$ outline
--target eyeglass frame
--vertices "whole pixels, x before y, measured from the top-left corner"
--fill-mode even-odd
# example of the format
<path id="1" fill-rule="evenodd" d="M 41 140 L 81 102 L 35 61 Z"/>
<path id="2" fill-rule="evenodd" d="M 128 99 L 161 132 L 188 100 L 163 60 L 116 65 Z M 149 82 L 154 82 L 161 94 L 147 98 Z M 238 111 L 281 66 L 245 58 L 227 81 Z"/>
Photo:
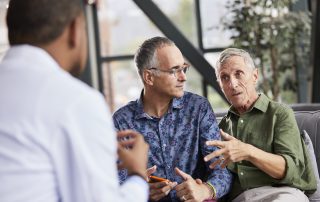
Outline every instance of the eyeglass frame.
<path id="1" fill-rule="evenodd" d="M 146 70 L 155 70 L 173 75 L 177 78 L 177 73 L 181 74 L 183 72 L 185 74 L 186 74 L 190 67 L 190 64 L 186 63 L 185 63 L 181 66 L 176 66 L 172 67 L 168 70 L 164 70 L 156 67 L 149 68 Z"/>

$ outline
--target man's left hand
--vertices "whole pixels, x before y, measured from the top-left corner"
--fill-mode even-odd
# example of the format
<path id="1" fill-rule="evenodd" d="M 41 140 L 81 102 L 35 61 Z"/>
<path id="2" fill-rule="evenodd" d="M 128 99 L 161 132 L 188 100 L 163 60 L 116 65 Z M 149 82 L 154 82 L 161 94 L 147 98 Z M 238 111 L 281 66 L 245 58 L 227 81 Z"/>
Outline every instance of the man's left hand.
<path id="1" fill-rule="evenodd" d="M 207 186 L 201 183 L 201 180 L 195 180 L 189 175 L 177 168 L 175 168 L 175 172 L 184 179 L 184 182 L 183 182 L 175 187 L 176 192 L 181 201 L 194 202 L 201 202 L 207 199 L 211 196 L 211 193 Z"/>
<path id="2" fill-rule="evenodd" d="M 238 162 L 244 160 L 248 160 L 250 153 L 249 145 L 224 132 L 224 131 L 220 129 L 220 133 L 224 141 L 212 140 L 214 141 L 207 141 L 206 144 L 208 146 L 215 146 L 221 149 L 219 149 L 204 157 L 205 162 L 206 162 L 212 159 L 220 156 L 220 158 L 209 165 L 212 170 L 215 166 L 219 165 L 223 168 L 225 167 L 231 162 Z"/>

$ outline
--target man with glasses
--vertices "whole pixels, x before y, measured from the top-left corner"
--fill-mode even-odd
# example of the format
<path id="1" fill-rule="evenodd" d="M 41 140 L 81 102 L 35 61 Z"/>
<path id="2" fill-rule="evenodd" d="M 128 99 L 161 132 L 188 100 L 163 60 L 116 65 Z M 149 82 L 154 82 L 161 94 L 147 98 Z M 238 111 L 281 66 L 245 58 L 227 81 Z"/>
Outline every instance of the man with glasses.
<path id="1" fill-rule="evenodd" d="M 150 146 L 147 176 L 152 175 L 167 179 L 166 181 L 150 183 L 150 201 L 172 201 L 183 200 L 202 201 L 208 199 L 214 199 L 219 198 L 224 195 L 229 191 L 231 180 L 231 176 L 228 170 L 218 167 L 211 172 L 209 166 L 210 162 L 205 163 L 203 157 L 216 150 L 216 148 L 205 146 L 205 142 L 211 139 L 220 140 L 219 131 L 215 116 L 209 103 L 206 98 L 184 91 L 185 83 L 187 79 L 186 74 L 189 67 L 180 51 L 171 40 L 163 37 L 155 37 L 145 41 L 138 50 L 135 56 L 135 60 L 144 88 L 139 99 L 131 102 L 117 111 L 113 116 L 114 123 L 118 130 L 131 129 L 135 130 L 144 135 L 146 141 Z M 119 175 L 122 182 L 126 177 L 126 171 L 122 171 Z"/>

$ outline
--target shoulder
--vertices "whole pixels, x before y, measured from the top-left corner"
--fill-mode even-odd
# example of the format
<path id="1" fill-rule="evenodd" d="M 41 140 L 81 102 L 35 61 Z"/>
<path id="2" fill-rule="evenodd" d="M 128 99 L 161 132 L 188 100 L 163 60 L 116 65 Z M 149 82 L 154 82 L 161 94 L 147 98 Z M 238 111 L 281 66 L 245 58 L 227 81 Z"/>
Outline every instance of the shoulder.
<path id="1" fill-rule="evenodd" d="M 288 105 L 274 101 L 270 100 L 268 108 L 268 111 L 275 114 L 276 115 L 286 115 L 293 114 L 293 111 Z"/>
<path id="2" fill-rule="evenodd" d="M 133 115 L 137 109 L 138 107 L 137 100 L 135 101 L 130 101 L 129 103 L 115 111 L 113 115 L 113 118 L 119 118 L 123 116 Z"/>
<path id="3" fill-rule="evenodd" d="M 190 92 L 185 91 L 183 97 L 184 102 L 187 103 L 199 104 L 199 105 L 204 103 L 209 104 L 208 99 L 204 97 Z"/>

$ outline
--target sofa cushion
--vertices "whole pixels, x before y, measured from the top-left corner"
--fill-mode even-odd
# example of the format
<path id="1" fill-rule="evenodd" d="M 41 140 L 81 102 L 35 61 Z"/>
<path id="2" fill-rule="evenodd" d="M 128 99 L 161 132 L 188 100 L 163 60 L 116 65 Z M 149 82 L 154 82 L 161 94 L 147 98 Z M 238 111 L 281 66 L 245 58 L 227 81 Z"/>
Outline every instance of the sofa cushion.
<path id="1" fill-rule="evenodd" d="M 295 115 L 299 129 L 301 131 L 305 130 L 308 134 L 313 144 L 314 151 L 316 160 L 317 162 L 318 172 L 319 174 L 320 162 L 320 110 L 316 111 L 295 111 Z"/>
<path id="2" fill-rule="evenodd" d="M 313 193 L 308 195 L 309 199 L 310 202 L 320 202 L 320 182 L 318 170 L 317 164 L 314 151 L 312 142 L 308 134 L 305 130 L 303 130 L 302 135 L 304 142 L 309 153 L 309 157 L 310 157 L 313 168 L 317 183 L 317 188 L 316 192 Z"/>

